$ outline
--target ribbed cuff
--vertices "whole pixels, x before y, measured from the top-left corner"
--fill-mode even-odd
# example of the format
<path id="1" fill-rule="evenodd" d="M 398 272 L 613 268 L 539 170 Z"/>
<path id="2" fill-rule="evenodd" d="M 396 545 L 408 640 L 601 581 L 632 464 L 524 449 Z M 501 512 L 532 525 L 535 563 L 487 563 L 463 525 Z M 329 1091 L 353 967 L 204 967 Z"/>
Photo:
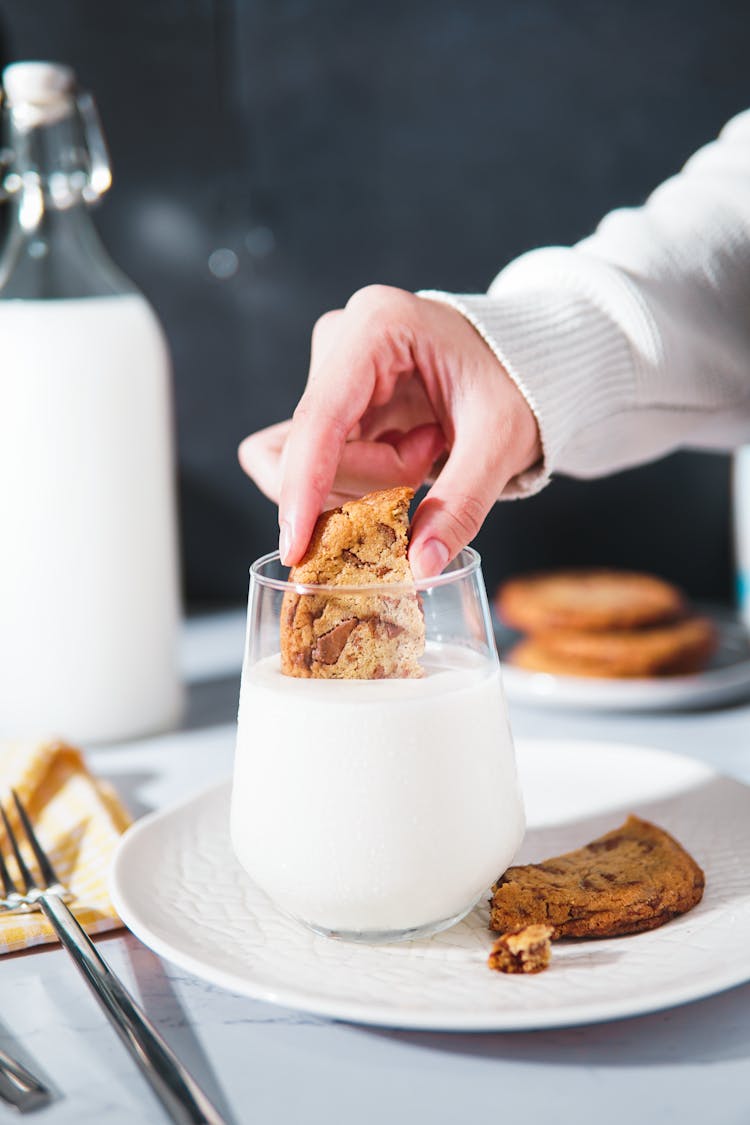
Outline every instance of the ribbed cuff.
<path id="1" fill-rule="evenodd" d="M 572 250 L 535 251 L 516 261 L 497 278 L 488 295 L 458 295 L 436 291 L 421 291 L 418 296 L 452 305 L 469 320 L 495 354 L 526 399 L 539 424 L 543 453 L 542 462 L 510 481 L 502 493 L 503 500 L 530 495 L 543 489 L 552 473 L 562 466 L 568 472 L 566 453 L 582 433 L 615 414 L 631 408 L 635 398 L 637 360 L 633 356 L 622 320 L 637 320 L 636 334 L 642 339 L 652 334 L 645 312 L 624 285 L 596 261 L 583 262 Z"/>

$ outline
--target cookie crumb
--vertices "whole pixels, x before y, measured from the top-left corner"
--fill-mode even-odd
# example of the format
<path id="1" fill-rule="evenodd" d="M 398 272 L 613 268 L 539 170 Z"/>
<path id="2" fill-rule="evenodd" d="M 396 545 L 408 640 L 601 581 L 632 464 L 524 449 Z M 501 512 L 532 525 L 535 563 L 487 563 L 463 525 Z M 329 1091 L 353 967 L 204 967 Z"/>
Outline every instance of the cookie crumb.
<path id="1" fill-rule="evenodd" d="M 529 974 L 541 972 L 547 968 L 551 959 L 551 940 L 553 933 L 553 928 L 542 924 L 533 924 L 501 935 L 494 944 L 488 958 L 488 966 L 493 970 L 506 973 L 525 973 Z"/>

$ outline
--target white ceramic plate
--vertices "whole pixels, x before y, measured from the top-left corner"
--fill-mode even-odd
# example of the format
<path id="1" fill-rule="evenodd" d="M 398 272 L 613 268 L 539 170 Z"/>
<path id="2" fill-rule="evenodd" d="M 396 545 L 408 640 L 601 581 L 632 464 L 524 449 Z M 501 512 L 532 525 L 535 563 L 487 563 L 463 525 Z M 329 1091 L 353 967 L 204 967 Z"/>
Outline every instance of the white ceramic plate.
<path id="1" fill-rule="evenodd" d="M 750 789 L 690 759 L 661 751 L 610 744 L 521 741 L 518 756 L 530 827 L 518 861 L 539 860 L 580 845 L 620 823 L 631 810 L 656 822 L 678 837 L 707 871 L 707 889 L 703 901 L 692 911 L 657 930 L 627 938 L 555 943 L 551 968 L 540 974 L 521 978 L 490 972 L 485 962 L 492 941 L 484 905 L 457 926 L 428 940 L 389 946 L 354 946 L 317 936 L 280 913 L 246 876 L 232 856 L 227 832 L 229 783 L 224 783 L 168 811 L 150 815 L 129 830 L 118 849 L 111 879 L 115 904 L 124 921 L 146 945 L 194 975 L 243 995 L 340 1019 L 384 1026 L 441 1030 L 514 1030 L 576 1025 L 643 1013 L 700 998 L 750 979 Z"/>
<path id="2" fill-rule="evenodd" d="M 503 682 L 508 699 L 515 702 L 568 709 L 602 711 L 654 711 L 695 709 L 728 704 L 750 697 L 750 643 L 746 629 L 733 620 L 719 618 L 715 621 L 719 631 L 719 645 L 709 667 L 700 674 L 659 678 L 619 680 L 586 678 L 533 672 L 503 662 Z M 518 636 L 498 626 L 496 635 L 501 656 Z"/>

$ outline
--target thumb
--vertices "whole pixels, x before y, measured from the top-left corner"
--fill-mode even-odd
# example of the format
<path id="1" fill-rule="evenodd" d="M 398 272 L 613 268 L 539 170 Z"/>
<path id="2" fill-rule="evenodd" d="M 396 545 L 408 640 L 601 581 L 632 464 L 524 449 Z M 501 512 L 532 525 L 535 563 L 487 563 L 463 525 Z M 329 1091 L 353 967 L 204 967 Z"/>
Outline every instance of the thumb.
<path id="1" fill-rule="evenodd" d="M 483 456 L 478 443 L 470 446 L 456 444 L 433 486 L 416 511 L 412 524 L 409 558 L 413 573 L 417 579 L 436 576 L 474 538 L 501 491 L 503 482 L 498 480 L 497 455 L 492 451 Z"/>

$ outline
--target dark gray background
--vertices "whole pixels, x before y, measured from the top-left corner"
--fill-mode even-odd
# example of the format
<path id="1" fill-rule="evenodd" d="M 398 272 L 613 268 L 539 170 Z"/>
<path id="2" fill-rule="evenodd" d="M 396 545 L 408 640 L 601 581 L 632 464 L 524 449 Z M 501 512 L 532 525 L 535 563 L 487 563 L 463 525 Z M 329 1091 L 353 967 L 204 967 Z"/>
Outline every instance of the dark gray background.
<path id="1" fill-rule="evenodd" d="M 115 187 L 96 218 L 112 254 L 152 300 L 167 330 L 175 364 L 185 583 L 192 606 L 242 601 L 248 563 L 276 542 L 275 510 L 242 475 L 236 463 L 236 445 L 247 432 L 290 414 L 304 384 L 311 324 L 322 311 L 342 305 L 354 289 L 369 282 L 468 291 L 483 290 L 504 262 L 530 247 L 578 240 L 613 206 L 637 203 L 750 100 L 750 6 L 743 0 L 630 0 L 616 4 L 582 0 L 408 0 L 371 3 L 311 0 L 138 0 L 119 5 L 94 0 L 11 0 L 0 4 L 3 61 L 44 56 L 70 63 L 97 98 L 113 156 Z M 609 563 L 654 569 L 682 583 L 694 596 L 728 601 L 731 594 L 728 461 L 716 455 L 680 454 L 660 463 L 592 484 L 559 480 L 536 499 L 497 507 L 479 537 L 489 586 L 511 571 L 559 563 Z M 209 257 L 222 248 L 237 255 L 237 271 L 223 280 L 210 271 Z"/>

